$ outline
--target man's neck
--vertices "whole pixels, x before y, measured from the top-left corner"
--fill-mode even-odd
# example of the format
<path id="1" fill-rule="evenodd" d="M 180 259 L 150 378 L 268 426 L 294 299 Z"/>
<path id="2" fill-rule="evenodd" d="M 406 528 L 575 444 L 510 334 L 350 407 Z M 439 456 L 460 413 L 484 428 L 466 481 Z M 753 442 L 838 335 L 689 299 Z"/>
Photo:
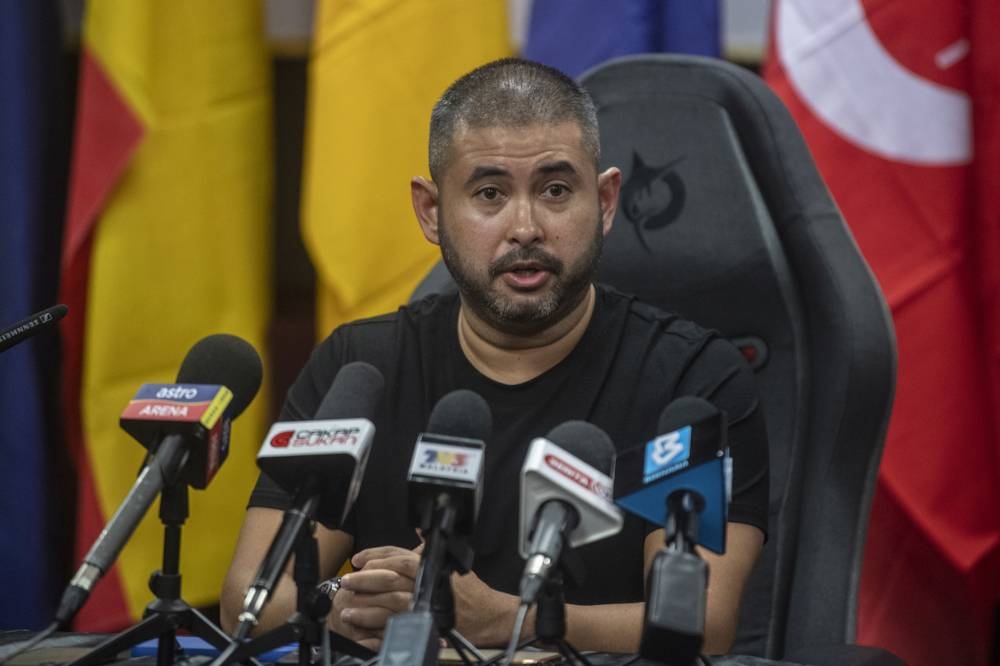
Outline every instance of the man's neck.
<path id="1" fill-rule="evenodd" d="M 531 380 L 558 364 L 574 349 L 582 337 L 592 317 L 595 303 L 595 287 L 591 285 L 581 302 L 565 317 L 558 322 L 538 333 L 526 336 L 501 332 L 476 316 L 463 304 L 460 309 L 458 319 L 458 336 L 462 351 L 471 364 L 484 375 L 500 383 L 513 385 Z"/>

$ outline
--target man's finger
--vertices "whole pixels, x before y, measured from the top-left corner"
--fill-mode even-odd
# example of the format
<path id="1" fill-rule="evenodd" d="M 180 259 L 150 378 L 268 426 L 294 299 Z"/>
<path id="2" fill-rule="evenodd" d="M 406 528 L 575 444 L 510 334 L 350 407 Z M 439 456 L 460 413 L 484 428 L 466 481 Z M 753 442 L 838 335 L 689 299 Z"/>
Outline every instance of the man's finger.
<path id="1" fill-rule="evenodd" d="M 389 617 L 395 614 L 395 613 L 385 608 L 379 607 L 370 607 L 368 608 L 348 608 L 341 611 L 341 619 L 343 623 L 359 629 L 371 631 L 384 629 Z"/>
<path id="2" fill-rule="evenodd" d="M 412 600 L 412 593 L 408 591 L 400 591 L 371 594 L 356 593 L 349 590 L 343 590 L 337 594 L 344 597 L 343 602 L 338 599 L 338 604 L 342 609 L 353 608 L 381 607 L 395 613 L 403 612 L 409 610 Z"/>
<path id="3" fill-rule="evenodd" d="M 378 569 L 386 569 L 401 574 L 410 578 L 415 578 L 420 562 L 419 555 L 408 551 L 406 555 L 396 555 L 384 558 L 369 560 L 361 570 L 366 572 Z"/>
<path id="4" fill-rule="evenodd" d="M 351 562 L 354 567 L 360 569 L 369 561 L 373 559 L 384 559 L 393 556 L 409 554 L 413 551 L 395 546 L 380 546 L 362 550 L 357 553 L 351 558 Z"/>
<path id="5" fill-rule="evenodd" d="M 353 572 L 344 576 L 341 581 L 341 589 L 358 593 L 373 594 L 401 591 L 408 592 L 412 591 L 414 583 L 413 577 L 398 572 L 390 569 L 374 569 L 370 570 Z"/>

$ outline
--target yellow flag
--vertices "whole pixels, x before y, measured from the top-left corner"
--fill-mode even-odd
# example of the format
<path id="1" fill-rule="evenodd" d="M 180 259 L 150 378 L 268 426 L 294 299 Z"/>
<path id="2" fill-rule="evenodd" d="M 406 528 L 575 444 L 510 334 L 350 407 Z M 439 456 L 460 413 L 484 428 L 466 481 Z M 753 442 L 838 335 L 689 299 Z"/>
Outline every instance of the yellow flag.
<path id="1" fill-rule="evenodd" d="M 77 133 L 90 133 L 77 141 L 72 190 L 79 210 L 97 213 L 81 227 L 92 236 L 83 329 L 81 399 L 83 453 L 93 474 L 94 496 L 106 521 L 134 481 L 144 450 L 118 427 L 118 415 L 143 382 L 174 382 L 181 361 L 193 342 L 218 331 L 240 335 L 261 351 L 265 342 L 271 302 L 271 154 L 270 59 L 266 48 L 260 3 L 243 0 L 91 0 L 83 32 L 85 56 L 100 82 L 82 93 L 96 96 L 82 103 Z M 195 606 L 216 602 L 255 474 L 255 453 L 263 435 L 267 396 L 263 390 L 234 425 L 229 458 L 207 490 L 190 492 L 190 517 L 183 529 L 181 560 L 184 599 Z M 152 597 L 146 582 L 163 557 L 163 530 L 154 506 L 120 556 L 116 571 L 127 611 L 136 619 Z M 132 151 L 104 160 L 108 124 L 84 110 L 101 106 L 100 96 L 117 98 L 111 106 L 132 117 L 138 129 Z M 87 179 L 98 169 L 117 170 L 103 195 L 88 203 Z"/>
<path id="2" fill-rule="evenodd" d="M 461 75 L 486 62 L 510 54 L 505 0 L 326 0 L 319 7 L 309 80 L 308 123 L 303 201 L 303 237 L 318 273 L 317 324 L 321 338 L 339 323 L 392 310 L 407 301 L 413 289 L 439 257 L 438 249 L 424 241 L 410 205 L 409 178 L 427 174 L 427 141 L 431 107 L 446 87 Z"/>

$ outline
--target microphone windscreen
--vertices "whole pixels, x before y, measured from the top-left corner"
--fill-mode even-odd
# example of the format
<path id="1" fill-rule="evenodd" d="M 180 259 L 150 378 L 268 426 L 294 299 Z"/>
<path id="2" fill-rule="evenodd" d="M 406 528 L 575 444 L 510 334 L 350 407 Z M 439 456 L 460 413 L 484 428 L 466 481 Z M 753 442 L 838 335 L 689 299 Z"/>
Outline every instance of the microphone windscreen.
<path id="1" fill-rule="evenodd" d="M 357 361 L 343 366 L 338 372 L 315 414 L 315 420 L 362 418 L 372 420 L 384 389 L 384 379 L 379 370 L 368 363 Z"/>
<path id="2" fill-rule="evenodd" d="M 714 405 L 703 398 L 692 396 L 681 396 L 668 404 L 661 413 L 657 432 L 661 434 L 672 432 L 684 427 L 714 416 L 719 413 L 719 409 Z"/>
<path id="3" fill-rule="evenodd" d="M 599 427 L 586 421 L 572 420 L 563 423 L 552 429 L 546 436 L 548 440 L 605 474 L 611 476 L 615 452 L 614 446 L 609 436 Z"/>
<path id="4" fill-rule="evenodd" d="M 460 389 L 448 393 L 439 400 L 431 412 L 428 422 L 427 432 L 441 435 L 445 435 L 483 441 L 488 440 L 492 429 L 492 419 L 490 409 L 485 400 L 475 392 L 465 389 Z"/>
<path id="5" fill-rule="evenodd" d="M 239 416 L 254 398 L 262 383 L 263 369 L 260 357 L 252 345 L 237 336 L 228 334 L 215 334 L 203 338 L 193 345 L 182 362 L 177 375 L 177 383 L 223 385 L 233 392 L 233 399 L 229 411 L 233 418 Z"/>

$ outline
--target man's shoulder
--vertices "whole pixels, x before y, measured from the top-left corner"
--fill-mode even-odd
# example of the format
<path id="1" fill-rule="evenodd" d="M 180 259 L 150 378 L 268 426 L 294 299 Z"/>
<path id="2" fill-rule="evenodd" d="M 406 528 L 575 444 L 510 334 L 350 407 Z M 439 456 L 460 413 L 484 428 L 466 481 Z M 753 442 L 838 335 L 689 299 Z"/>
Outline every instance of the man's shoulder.
<path id="1" fill-rule="evenodd" d="M 654 329 L 664 334 L 692 341 L 699 341 L 718 336 L 717 332 L 701 325 L 674 312 L 641 300 L 635 296 L 621 291 L 607 284 L 597 284 L 600 299 L 610 316 L 625 319 L 626 330 L 635 329 Z"/>
<path id="2" fill-rule="evenodd" d="M 445 330 L 457 297 L 452 295 L 432 295 L 401 307 L 394 312 L 359 319 L 340 325 L 315 348 L 287 394 L 285 412 L 296 418 L 306 418 L 311 415 L 341 368 L 349 363 L 360 361 L 371 364 L 387 378 L 393 373 L 401 358 L 411 356 L 426 345 L 420 346 L 419 339 L 429 336 L 433 339 L 436 331 Z"/>
<path id="3" fill-rule="evenodd" d="M 457 299 L 457 294 L 433 294 L 401 306 L 395 311 L 358 319 L 338 326 L 327 339 L 326 343 L 333 343 L 337 338 L 355 340 L 369 340 L 374 336 L 393 336 L 402 328 L 418 327 L 423 322 L 449 316 Z"/>

